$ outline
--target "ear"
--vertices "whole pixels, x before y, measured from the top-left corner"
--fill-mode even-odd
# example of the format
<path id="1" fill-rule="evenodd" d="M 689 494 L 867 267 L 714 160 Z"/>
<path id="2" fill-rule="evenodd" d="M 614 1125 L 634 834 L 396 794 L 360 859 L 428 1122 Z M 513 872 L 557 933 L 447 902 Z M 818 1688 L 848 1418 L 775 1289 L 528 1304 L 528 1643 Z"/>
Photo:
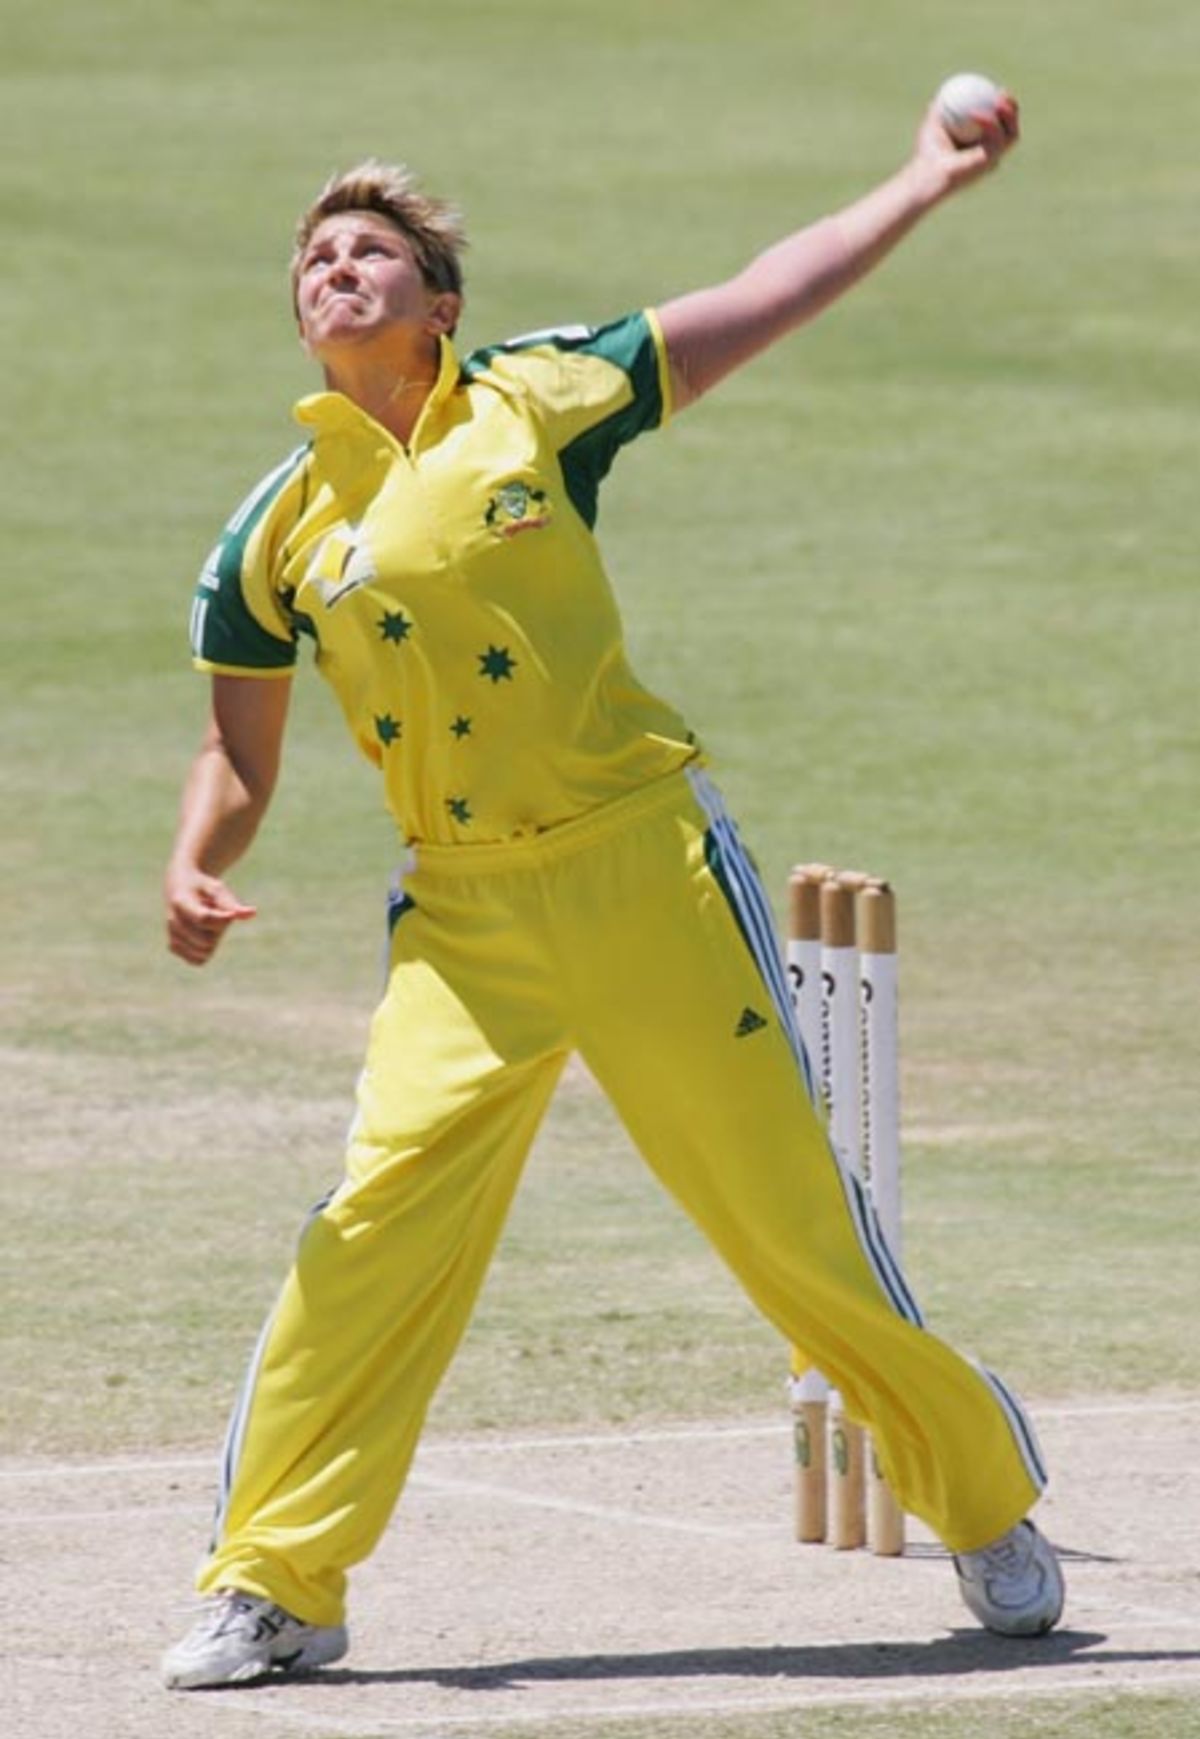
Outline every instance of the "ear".
<path id="1" fill-rule="evenodd" d="M 425 330 L 435 336 L 449 336 L 455 331 L 462 313 L 463 298 L 455 292 L 437 292 L 431 299 L 425 319 Z"/>

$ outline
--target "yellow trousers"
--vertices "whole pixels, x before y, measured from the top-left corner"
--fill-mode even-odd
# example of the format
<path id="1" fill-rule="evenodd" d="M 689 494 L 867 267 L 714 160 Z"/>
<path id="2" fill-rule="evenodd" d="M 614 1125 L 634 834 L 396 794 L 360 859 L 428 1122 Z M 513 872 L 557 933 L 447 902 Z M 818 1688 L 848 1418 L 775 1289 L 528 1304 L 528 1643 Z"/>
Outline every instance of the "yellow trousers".
<path id="1" fill-rule="evenodd" d="M 880 1463 L 905 1510 L 924 1519 L 952 1551 L 989 1544 L 1025 1513 L 1045 1482 L 1037 1447 L 1019 1406 L 998 1381 L 927 1331 L 857 1184 L 839 1168 L 814 1109 L 764 894 L 706 775 L 689 771 L 544 834 L 503 846 L 419 848 L 394 913 L 389 983 L 372 1025 L 342 1183 L 308 1223 L 292 1270 L 263 1333 L 229 1430 L 215 1544 L 198 1580 L 202 1592 L 231 1586 L 267 1597 L 311 1623 L 341 1621 L 347 1569 L 371 1551 L 397 1502 L 429 1403 L 466 1326 L 534 1134 L 568 1054 L 577 1049 L 613 1102 L 646 1161 L 719 1252 L 763 1314 L 841 1390 L 849 1414 L 871 1427 Z"/>

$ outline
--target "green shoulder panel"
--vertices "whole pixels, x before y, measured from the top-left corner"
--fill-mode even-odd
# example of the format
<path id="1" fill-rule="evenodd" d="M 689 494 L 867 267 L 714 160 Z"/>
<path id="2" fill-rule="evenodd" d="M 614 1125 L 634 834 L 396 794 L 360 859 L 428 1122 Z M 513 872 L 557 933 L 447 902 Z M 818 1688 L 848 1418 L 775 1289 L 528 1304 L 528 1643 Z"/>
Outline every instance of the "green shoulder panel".
<path id="1" fill-rule="evenodd" d="M 265 516 L 292 482 L 298 480 L 309 448 L 305 444 L 260 481 L 231 518 L 201 572 L 193 600 L 191 616 L 191 646 L 195 661 L 202 666 L 226 670 L 270 671 L 290 669 L 296 661 L 296 634 L 301 625 L 290 618 L 282 601 L 271 591 L 268 575 L 246 558 Z"/>
<path id="2" fill-rule="evenodd" d="M 524 350 L 550 348 L 563 354 L 596 357 L 618 368 L 628 381 L 629 391 L 620 404 L 566 443 L 559 455 L 568 494 L 587 526 L 593 527 L 597 518 L 599 485 L 611 467 L 619 449 L 644 431 L 656 427 L 665 420 L 664 369 L 660 337 L 652 315 L 640 311 L 599 327 L 569 326 L 538 332 L 472 354 L 463 365 L 468 377 L 484 371 L 496 354 L 518 354 Z"/>

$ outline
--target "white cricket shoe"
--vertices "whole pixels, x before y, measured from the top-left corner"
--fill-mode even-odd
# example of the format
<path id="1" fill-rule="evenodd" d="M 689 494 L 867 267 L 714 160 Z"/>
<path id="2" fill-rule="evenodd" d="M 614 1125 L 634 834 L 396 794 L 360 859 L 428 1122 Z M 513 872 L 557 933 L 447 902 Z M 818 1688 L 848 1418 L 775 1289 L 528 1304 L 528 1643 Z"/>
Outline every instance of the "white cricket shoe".
<path id="1" fill-rule="evenodd" d="M 1064 1581 L 1056 1553 L 1030 1520 L 1025 1519 L 986 1548 L 954 1556 L 961 1595 L 968 1608 L 988 1630 L 1011 1637 L 1040 1635 L 1052 1629 L 1061 1615 L 1065 1595 Z"/>
<path id="2" fill-rule="evenodd" d="M 302 1622 L 268 1600 L 236 1590 L 223 1590 L 206 1600 L 204 1614 L 191 1631 L 162 1658 L 164 1684 L 171 1689 L 191 1689 L 239 1683 L 272 1672 L 297 1673 L 334 1662 L 348 1651 L 348 1634 L 343 1626 L 321 1627 Z"/>

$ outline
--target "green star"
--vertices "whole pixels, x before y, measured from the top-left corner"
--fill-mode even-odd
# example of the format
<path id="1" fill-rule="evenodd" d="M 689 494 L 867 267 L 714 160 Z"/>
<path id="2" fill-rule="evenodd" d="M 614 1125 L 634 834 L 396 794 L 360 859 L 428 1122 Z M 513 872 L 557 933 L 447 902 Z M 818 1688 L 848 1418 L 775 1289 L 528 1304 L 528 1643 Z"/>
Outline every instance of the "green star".
<path id="1" fill-rule="evenodd" d="M 454 820 L 462 824 L 468 824 L 472 819 L 468 801 L 461 797 L 453 797 L 446 800 L 446 806 Z"/>
<path id="2" fill-rule="evenodd" d="M 472 733 L 472 720 L 468 717 L 459 714 L 450 725 L 450 729 L 453 735 L 460 740 Z"/>
<path id="3" fill-rule="evenodd" d="M 377 624 L 384 642 L 402 643 L 412 631 L 413 625 L 400 610 L 396 612 L 386 611 Z"/>
<path id="4" fill-rule="evenodd" d="M 400 721 L 395 720 L 389 713 L 374 716 L 374 723 L 377 735 L 381 743 L 386 747 L 400 737 L 402 728 Z"/>
<path id="5" fill-rule="evenodd" d="M 517 664 L 506 648 L 497 648 L 490 643 L 486 653 L 477 655 L 481 666 L 480 674 L 490 678 L 495 685 L 502 680 L 512 680 L 512 672 Z"/>

